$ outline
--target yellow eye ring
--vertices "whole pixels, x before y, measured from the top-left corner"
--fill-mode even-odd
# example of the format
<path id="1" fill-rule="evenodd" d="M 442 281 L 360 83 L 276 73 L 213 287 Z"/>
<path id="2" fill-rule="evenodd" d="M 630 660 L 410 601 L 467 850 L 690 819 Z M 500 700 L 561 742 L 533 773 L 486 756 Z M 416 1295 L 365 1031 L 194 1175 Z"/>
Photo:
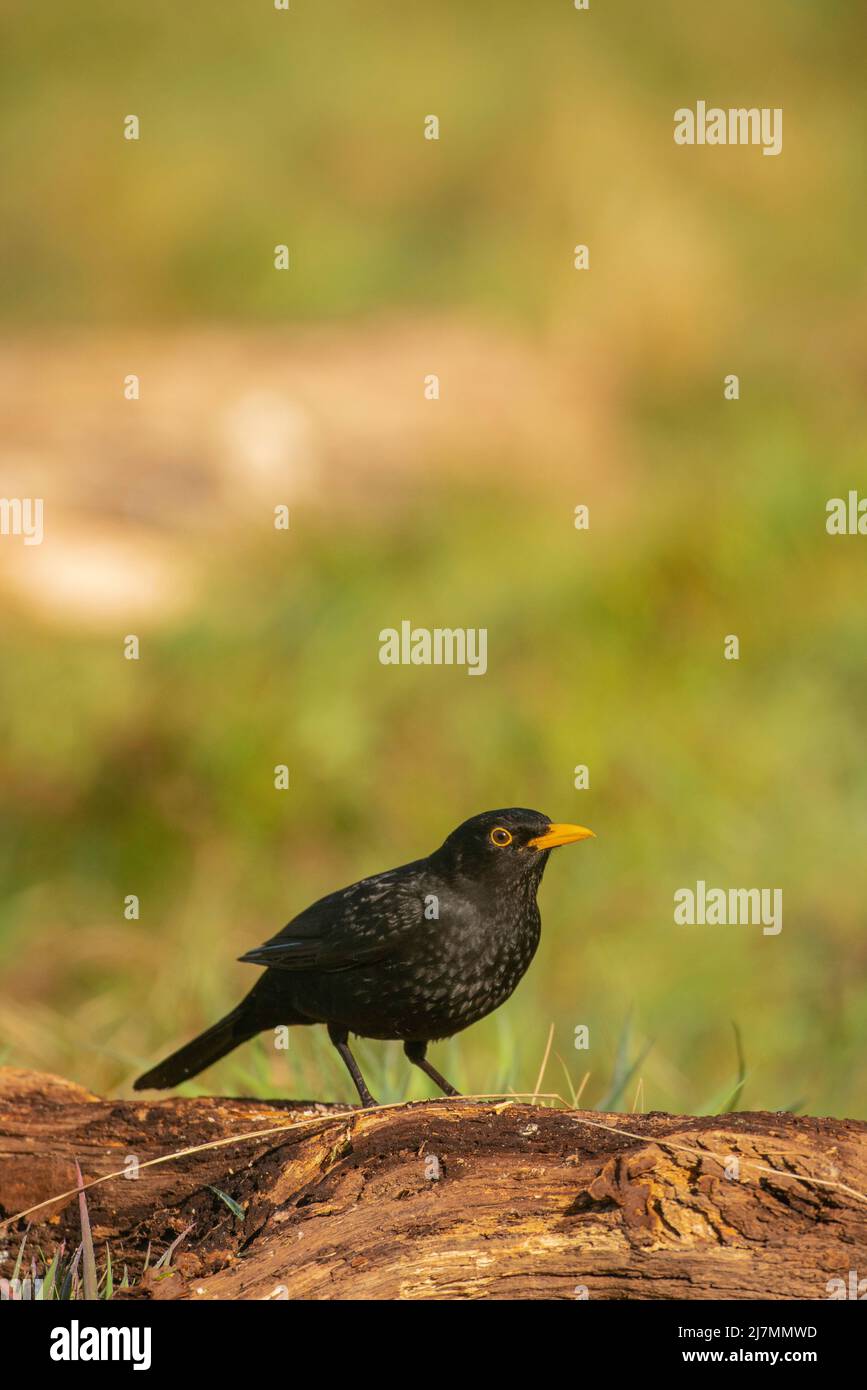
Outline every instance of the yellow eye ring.
<path id="1" fill-rule="evenodd" d="M 491 843 L 498 847 L 504 847 L 512 843 L 513 838 L 511 833 L 503 827 L 494 827 L 491 831 L 489 836 Z"/>

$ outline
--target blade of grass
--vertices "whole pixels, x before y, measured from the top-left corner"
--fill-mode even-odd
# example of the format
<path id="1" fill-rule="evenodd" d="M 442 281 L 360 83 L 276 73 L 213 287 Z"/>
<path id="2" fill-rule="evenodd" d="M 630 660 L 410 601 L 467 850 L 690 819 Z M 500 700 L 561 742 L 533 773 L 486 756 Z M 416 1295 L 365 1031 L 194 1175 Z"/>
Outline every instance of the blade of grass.
<path id="1" fill-rule="evenodd" d="M 577 1108 L 577 1094 L 572 1083 L 570 1074 L 563 1058 L 559 1053 L 554 1053 L 560 1064 L 567 1082 L 567 1086 L 571 1095 L 572 1103 L 573 1108 Z"/>
<path id="2" fill-rule="evenodd" d="M 21 1241 L 12 1275 L 13 1284 L 17 1282 L 20 1278 L 23 1263 L 24 1253 L 30 1227 L 28 1226 Z"/>
<path id="3" fill-rule="evenodd" d="M 736 1085 L 721 1113 L 730 1113 L 734 1111 L 742 1093 L 747 1076 L 745 1058 L 740 1030 L 736 1022 L 732 1021 L 732 1027 L 734 1032 L 738 1069 Z"/>
<path id="4" fill-rule="evenodd" d="M 44 1301 L 51 1300 L 54 1296 L 54 1289 L 65 1245 L 61 1243 L 56 1252 L 47 1271 L 41 1287 L 36 1295 L 37 1300 Z"/>
<path id="5" fill-rule="evenodd" d="M 545 1072 L 548 1063 L 553 1041 L 555 1026 L 553 1020 L 550 1025 L 547 1042 L 533 1094 L 531 1104 L 536 1104 L 537 1098 L 541 1091 Z"/>
<path id="6" fill-rule="evenodd" d="M 99 1297 L 95 1253 L 83 1179 L 77 1159 L 75 1166 L 79 1195 L 79 1206 L 83 1253 L 82 1264 L 84 1299 L 88 1301 L 97 1301 Z"/>
<path id="7" fill-rule="evenodd" d="M 614 1070 L 610 1087 L 608 1092 L 595 1108 L 601 1111 L 612 1110 L 621 1098 L 627 1086 L 654 1044 L 653 1040 L 648 1042 L 630 1066 L 628 1059 L 631 1046 L 632 1024 L 632 1012 L 630 1008 L 621 1030 Z"/>
<path id="8" fill-rule="evenodd" d="M 170 1269 L 172 1257 L 177 1247 L 193 1228 L 194 1223 L 190 1223 L 175 1239 L 159 1259 L 154 1267 L 157 1269 Z"/>
<path id="9" fill-rule="evenodd" d="M 223 1191 L 211 1185 L 208 1185 L 210 1190 L 221 1199 L 238 1220 L 243 1220 L 245 1216 L 244 1210 L 236 1201 Z"/>
<path id="10" fill-rule="evenodd" d="M 75 1288 L 77 1281 L 77 1270 L 81 1255 L 82 1247 L 80 1244 L 76 1250 L 64 1277 L 60 1295 L 61 1300 L 67 1301 L 75 1298 Z"/>

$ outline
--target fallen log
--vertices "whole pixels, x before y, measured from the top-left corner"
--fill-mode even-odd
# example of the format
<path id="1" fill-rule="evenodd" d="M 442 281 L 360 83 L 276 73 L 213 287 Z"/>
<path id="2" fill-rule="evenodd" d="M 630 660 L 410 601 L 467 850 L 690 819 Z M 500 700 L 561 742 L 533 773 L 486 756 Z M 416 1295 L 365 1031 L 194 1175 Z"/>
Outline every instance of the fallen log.
<path id="1" fill-rule="evenodd" d="M 115 1272 L 127 1264 L 134 1286 L 125 1297 L 169 1299 L 719 1299 L 827 1299 L 855 1270 L 867 1276 L 867 1123 L 766 1113 L 692 1117 L 659 1113 L 619 1115 L 516 1102 L 445 1099 L 362 1111 L 308 1102 L 223 1099 L 106 1100 L 59 1078 L 7 1068 L 0 1071 L 0 1276 L 8 1275 L 23 1232 L 30 1222 L 29 1246 L 51 1255 L 62 1239 L 74 1247 L 81 1238 L 74 1162 L 81 1165 L 95 1242 L 109 1244 Z M 147 1250 L 163 1252 L 184 1232 L 168 1268 L 140 1277 Z"/>

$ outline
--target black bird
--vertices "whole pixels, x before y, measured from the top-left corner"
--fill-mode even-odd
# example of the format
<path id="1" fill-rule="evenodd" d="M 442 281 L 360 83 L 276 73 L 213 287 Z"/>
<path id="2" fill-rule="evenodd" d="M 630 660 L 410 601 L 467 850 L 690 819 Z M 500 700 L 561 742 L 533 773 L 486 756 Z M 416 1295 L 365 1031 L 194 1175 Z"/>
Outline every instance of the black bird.
<path id="1" fill-rule="evenodd" d="M 459 1094 L 425 1058 L 428 1042 L 453 1035 L 492 1012 L 510 996 L 527 969 L 539 944 L 541 922 L 536 895 L 551 849 L 594 835 L 582 826 L 552 823 L 537 811 L 515 808 L 485 812 L 462 823 L 431 856 L 362 880 L 315 902 L 264 944 L 239 959 L 268 968 L 234 1011 L 136 1081 L 135 1090 L 169 1088 L 195 1075 L 259 1032 L 283 1025 L 327 1024 L 329 1036 L 350 1072 L 363 1106 L 376 1105 L 348 1045 L 349 1033 L 373 1039 L 404 1041 L 404 1052 L 449 1096 Z"/>

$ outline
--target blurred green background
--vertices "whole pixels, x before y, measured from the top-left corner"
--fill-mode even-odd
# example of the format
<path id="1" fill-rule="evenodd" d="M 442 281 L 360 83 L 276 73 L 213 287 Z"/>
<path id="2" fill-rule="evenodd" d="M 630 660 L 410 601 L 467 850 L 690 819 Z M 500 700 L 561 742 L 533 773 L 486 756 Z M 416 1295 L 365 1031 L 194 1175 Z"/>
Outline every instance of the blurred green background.
<path id="1" fill-rule="evenodd" d="M 543 941 L 532 969 L 504 1010 L 431 1054 L 464 1091 L 533 1091 L 554 1025 L 543 1089 L 625 1109 L 788 1108 L 864 1117 L 867 1028 L 866 540 L 825 534 L 825 503 L 865 480 L 865 10 L 847 3 L 681 4 L 442 3 L 186 3 L 87 0 L 73 9 L 6 3 L 0 52 L 2 495 L 45 497 L 44 546 L 2 537 L 0 1051 L 6 1064 L 58 1071 L 100 1091 L 125 1093 L 137 1072 L 228 1009 L 256 976 L 234 959 L 323 892 L 431 850 L 466 815 L 513 803 L 593 826 L 599 839 L 553 857 L 541 890 Z M 351 1083 L 319 1030 L 294 1030 L 288 1055 L 251 1043 L 204 1075 L 202 1090 L 351 1100 Z M 377 633 L 405 617 L 419 625 L 488 627 L 489 673 L 380 666 Z M 673 110 L 696 103 L 783 107 L 783 153 L 674 146 Z M 673 892 L 701 878 L 713 886 L 783 888 L 783 930 L 673 926 Z M 380 1100 L 429 1093 L 395 1045 L 359 1044 L 359 1057 Z M 746 1078 L 738 1094 L 734 1022 L 742 1037 Z M 141 401 L 123 400 L 123 378 L 141 373 Z M 273 506 L 290 504 L 290 532 L 274 532 Z M 590 271 L 572 269 L 574 244 L 590 245 Z M 123 636 L 141 636 L 141 660 L 123 660 Z M 726 634 L 740 635 L 741 661 L 722 660 Z M 723 377 L 740 374 L 741 400 L 723 400 Z M 141 140 L 121 138 L 128 113 L 141 116 Z M 428 372 L 441 375 L 441 400 L 423 399 Z M 273 246 L 286 242 L 292 268 L 274 271 Z M 590 790 L 573 789 L 574 765 L 590 765 Z M 423 140 L 425 115 L 440 117 L 440 141 Z M 124 920 L 123 899 L 140 895 L 141 920 Z M 573 529 L 576 504 L 590 506 L 590 531 Z M 286 762 L 290 789 L 274 791 L 273 765 Z M 590 1025 L 590 1050 L 574 1050 L 576 1025 Z"/>

